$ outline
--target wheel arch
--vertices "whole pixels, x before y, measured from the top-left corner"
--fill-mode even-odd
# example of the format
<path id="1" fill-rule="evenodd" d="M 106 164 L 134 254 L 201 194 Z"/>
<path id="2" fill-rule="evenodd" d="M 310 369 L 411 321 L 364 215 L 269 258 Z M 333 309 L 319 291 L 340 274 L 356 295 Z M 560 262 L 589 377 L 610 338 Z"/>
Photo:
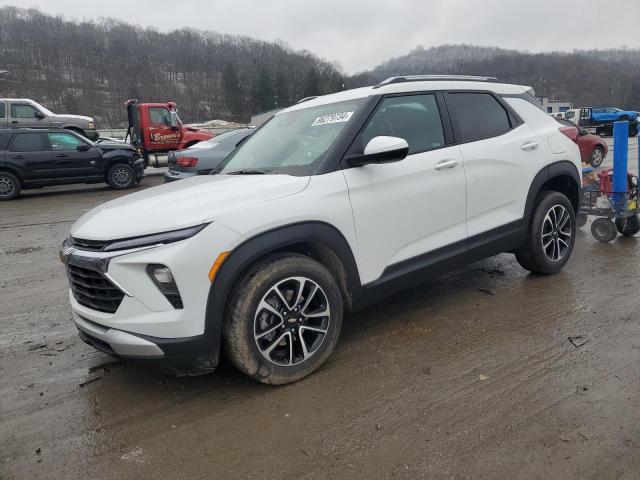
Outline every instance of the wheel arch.
<path id="1" fill-rule="evenodd" d="M 306 255 L 320 262 L 331 271 L 341 288 L 347 309 L 352 310 L 363 304 L 363 291 L 353 253 L 346 239 L 336 227 L 323 222 L 303 222 L 268 230 L 248 239 L 233 250 L 225 260 L 210 287 L 207 301 L 205 317 L 205 334 L 211 346 L 220 346 L 222 325 L 234 287 L 249 270 L 263 259 L 272 254 L 286 252 Z"/>
<path id="2" fill-rule="evenodd" d="M 573 207 L 576 215 L 579 209 L 581 192 L 581 177 L 576 167 L 572 162 L 566 161 L 561 161 L 549 165 L 536 174 L 528 192 L 526 201 L 524 218 L 528 221 L 533 213 L 536 198 L 541 191 L 556 191 L 565 194 L 569 199 Z"/>

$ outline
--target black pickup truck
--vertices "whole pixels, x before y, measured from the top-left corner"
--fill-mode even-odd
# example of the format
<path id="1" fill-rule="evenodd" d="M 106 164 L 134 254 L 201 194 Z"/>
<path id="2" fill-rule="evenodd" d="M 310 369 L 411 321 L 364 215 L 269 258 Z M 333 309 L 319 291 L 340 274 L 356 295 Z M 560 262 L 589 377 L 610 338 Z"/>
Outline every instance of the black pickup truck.
<path id="1" fill-rule="evenodd" d="M 100 141 L 95 143 L 71 131 L 62 129 L 21 129 L 0 129 L 0 200 L 11 200 L 16 198 L 22 189 L 38 188 L 53 185 L 80 183 L 95 183 L 106 182 L 116 189 L 131 188 L 142 180 L 144 173 L 144 161 L 135 149 L 126 143 Z"/>

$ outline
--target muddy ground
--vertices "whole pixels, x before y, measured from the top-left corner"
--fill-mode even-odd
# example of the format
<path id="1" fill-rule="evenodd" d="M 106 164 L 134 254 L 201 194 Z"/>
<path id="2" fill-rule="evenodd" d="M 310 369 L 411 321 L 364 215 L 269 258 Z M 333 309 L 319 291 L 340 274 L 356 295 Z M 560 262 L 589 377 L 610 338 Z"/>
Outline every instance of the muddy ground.
<path id="1" fill-rule="evenodd" d="M 20 199 L 0 206 L 0 479 L 119 479 L 128 478 L 207 479 L 433 478 L 437 479 L 640 479 L 640 400 L 639 239 L 619 239 L 609 244 L 598 244 L 584 228 L 579 234 L 573 257 L 564 271 L 553 277 L 531 277 L 507 254 L 471 265 L 347 318 L 338 351 L 319 372 L 296 384 L 273 388 L 249 381 L 225 362 L 214 375 L 192 378 L 169 378 L 154 370 L 119 364 L 81 342 L 70 320 L 65 273 L 56 253 L 72 222 L 90 207 L 122 194 L 103 187 L 78 186 L 27 193 Z M 146 178 L 144 188 L 159 183 L 160 177 Z"/>

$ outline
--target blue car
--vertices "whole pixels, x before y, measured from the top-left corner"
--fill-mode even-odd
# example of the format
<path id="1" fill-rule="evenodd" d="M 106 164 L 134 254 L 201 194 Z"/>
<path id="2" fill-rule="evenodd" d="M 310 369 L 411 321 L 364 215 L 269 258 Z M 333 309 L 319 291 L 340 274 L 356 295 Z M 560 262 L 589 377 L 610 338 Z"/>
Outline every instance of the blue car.
<path id="1" fill-rule="evenodd" d="M 625 111 L 617 108 L 611 107 L 604 108 L 592 108 L 592 120 L 599 122 L 632 121 L 630 122 L 637 120 L 638 116 L 638 112 L 630 111 Z"/>

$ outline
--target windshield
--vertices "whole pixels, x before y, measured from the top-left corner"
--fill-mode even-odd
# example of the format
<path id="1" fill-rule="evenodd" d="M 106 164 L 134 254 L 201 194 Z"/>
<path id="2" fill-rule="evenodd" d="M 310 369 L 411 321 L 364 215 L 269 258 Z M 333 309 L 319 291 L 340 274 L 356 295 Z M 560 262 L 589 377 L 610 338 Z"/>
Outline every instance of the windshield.
<path id="1" fill-rule="evenodd" d="M 231 130 L 217 135 L 210 139 L 205 141 L 199 142 L 188 148 L 191 149 L 206 148 L 212 147 L 224 141 L 240 134 L 241 132 L 235 130 Z"/>
<path id="2" fill-rule="evenodd" d="M 364 104 L 364 99 L 357 99 L 296 110 L 278 114 L 257 131 L 228 158 L 218 173 L 278 173 L 303 176 L 314 174 L 323 160 L 327 152 L 358 109 Z"/>

